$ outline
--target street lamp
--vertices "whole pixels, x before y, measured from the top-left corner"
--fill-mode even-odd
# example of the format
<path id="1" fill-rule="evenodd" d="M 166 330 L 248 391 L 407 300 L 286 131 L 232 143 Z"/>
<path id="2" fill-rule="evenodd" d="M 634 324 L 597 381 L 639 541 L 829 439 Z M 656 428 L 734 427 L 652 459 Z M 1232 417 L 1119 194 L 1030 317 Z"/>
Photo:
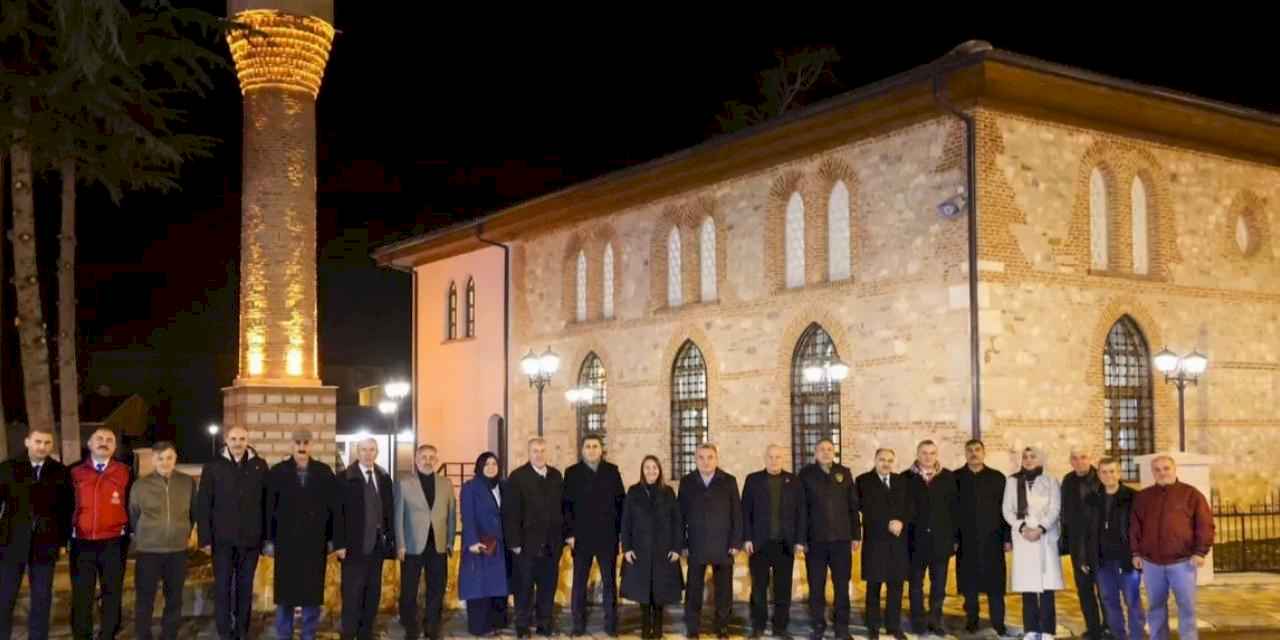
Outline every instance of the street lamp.
<path id="1" fill-rule="evenodd" d="M 837 357 L 833 359 L 821 362 L 813 362 L 803 368 L 803 375 L 806 382 L 812 384 L 825 383 L 829 384 L 838 383 L 847 378 L 850 368 Z"/>
<path id="2" fill-rule="evenodd" d="M 206 428 L 211 440 L 211 450 L 213 457 L 217 457 L 217 451 L 216 438 L 220 430 L 219 426 L 216 424 L 211 424 Z"/>
<path id="3" fill-rule="evenodd" d="M 1178 392 L 1179 414 L 1179 451 L 1185 452 L 1185 416 L 1184 391 L 1187 385 L 1196 385 L 1200 376 L 1206 371 L 1208 361 L 1206 356 L 1195 351 L 1181 357 L 1166 348 L 1153 357 L 1155 367 L 1164 375 L 1166 383 L 1174 384 Z"/>
<path id="4" fill-rule="evenodd" d="M 391 400 L 384 400 L 378 403 L 378 410 L 385 416 L 391 419 L 392 425 L 388 431 L 390 444 L 390 470 L 392 478 L 396 478 L 396 454 L 395 445 L 399 403 Z"/>
<path id="5" fill-rule="evenodd" d="M 548 385 L 553 374 L 559 369 L 559 357 L 549 348 L 541 355 L 535 355 L 532 349 L 521 361 L 522 371 L 528 376 L 530 387 L 538 390 L 537 435 L 543 436 L 543 389 Z"/>

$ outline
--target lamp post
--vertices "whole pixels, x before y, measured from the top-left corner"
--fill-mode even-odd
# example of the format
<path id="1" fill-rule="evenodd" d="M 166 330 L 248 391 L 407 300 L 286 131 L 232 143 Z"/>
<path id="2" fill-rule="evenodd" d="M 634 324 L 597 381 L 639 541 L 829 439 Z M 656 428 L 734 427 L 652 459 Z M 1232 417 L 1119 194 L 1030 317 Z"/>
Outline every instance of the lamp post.
<path id="1" fill-rule="evenodd" d="M 559 357 L 549 348 L 541 355 L 535 355 L 531 349 L 521 361 L 521 368 L 528 378 L 531 389 L 536 387 L 538 394 L 537 431 L 538 436 L 543 436 L 543 391 L 550 381 L 553 374 L 559 369 Z"/>
<path id="2" fill-rule="evenodd" d="M 1184 392 L 1187 385 L 1196 385 L 1200 376 L 1204 373 L 1207 367 L 1207 357 L 1194 350 L 1185 356 L 1179 356 L 1166 348 L 1153 357 L 1155 367 L 1164 375 L 1166 383 L 1174 384 L 1178 392 L 1179 418 L 1179 452 L 1186 452 L 1185 435 L 1185 413 Z"/>
<path id="3" fill-rule="evenodd" d="M 825 383 L 829 392 L 832 386 L 846 379 L 850 368 L 837 357 L 830 360 L 810 363 L 803 368 L 803 374 L 805 381 L 811 384 Z"/>
<path id="4" fill-rule="evenodd" d="M 391 427 L 388 431 L 390 446 L 390 455 L 389 470 L 393 478 L 397 477 L 396 474 L 396 456 L 395 445 L 399 403 L 391 400 L 384 400 L 378 403 L 378 408 L 380 412 L 391 420 Z"/>
<path id="5" fill-rule="evenodd" d="M 391 448 L 392 469 L 397 466 L 398 456 L 398 442 L 402 439 L 398 417 L 400 403 L 409 395 L 410 385 L 407 381 L 395 380 L 385 384 L 383 390 L 384 396 L 396 404 L 392 413 Z"/>
<path id="6" fill-rule="evenodd" d="M 217 452 L 216 438 L 221 428 L 216 424 L 210 424 L 207 428 L 207 433 L 209 434 L 211 442 L 211 452 L 213 457 L 216 458 Z"/>

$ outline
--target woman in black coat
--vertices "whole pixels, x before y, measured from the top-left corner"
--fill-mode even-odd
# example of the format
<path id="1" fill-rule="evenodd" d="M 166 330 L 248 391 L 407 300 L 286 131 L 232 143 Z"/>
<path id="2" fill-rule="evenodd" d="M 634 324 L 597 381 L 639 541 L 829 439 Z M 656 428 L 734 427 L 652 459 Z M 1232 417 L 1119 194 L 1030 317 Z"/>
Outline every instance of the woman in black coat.
<path id="1" fill-rule="evenodd" d="M 682 525 L 679 507 L 674 492 L 664 484 L 661 464 L 655 456 L 645 456 L 642 465 L 641 480 L 630 488 L 625 499 L 621 529 L 621 543 L 625 561 L 623 566 L 621 592 L 623 597 L 640 603 L 642 615 L 641 638 L 660 638 L 663 634 L 663 606 L 681 602 L 683 583 L 679 551 L 682 538 Z"/>

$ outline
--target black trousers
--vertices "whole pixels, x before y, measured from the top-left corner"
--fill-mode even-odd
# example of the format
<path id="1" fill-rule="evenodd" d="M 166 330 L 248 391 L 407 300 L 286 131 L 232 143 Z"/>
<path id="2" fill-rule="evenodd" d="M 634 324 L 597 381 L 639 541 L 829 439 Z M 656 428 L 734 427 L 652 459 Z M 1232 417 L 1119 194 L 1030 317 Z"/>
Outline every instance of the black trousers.
<path id="1" fill-rule="evenodd" d="M 1037 632 L 1051 634 L 1055 633 L 1056 627 L 1055 592 L 1051 591 L 1046 591 L 1038 593 L 1022 593 L 1023 619 L 1024 632 Z"/>
<path id="2" fill-rule="evenodd" d="M 102 618 L 97 636 L 100 640 L 114 639 L 120 627 L 124 572 L 127 540 L 124 536 L 103 540 L 73 540 L 71 547 L 72 619 L 73 637 L 77 640 L 91 640 L 95 637 L 93 631 L 93 616 L 97 592 L 100 587 Z"/>
<path id="3" fill-rule="evenodd" d="M 840 541 L 811 543 L 806 550 L 805 557 L 809 590 L 809 610 L 814 633 L 822 633 L 826 627 L 826 610 L 825 587 L 829 570 L 833 587 L 834 631 L 838 639 L 848 634 L 851 604 L 849 590 L 852 566 L 852 553 L 851 540 Z"/>
<path id="4" fill-rule="evenodd" d="M 994 590 L 983 592 L 976 589 L 964 591 L 964 607 L 967 624 L 978 625 L 980 610 L 980 593 L 987 593 L 989 616 L 992 627 L 997 629 L 1005 627 L 1005 616 L 1004 589 Z"/>
<path id="5" fill-rule="evenodd" d="M 407 554 L 401 566 L 401 574 L 399 608 L 400 621 L 406 631 L 406 639 L 416 640 L 423 630 L 432 638 L 441 638 L 442 611 L 444 594 L 447 582 L 447 555 L 434 552 L 432 547 L 428 546 L 421 555 Z M 425 571 L 425 608 L 420 621 L 418 617 L 418 598 L 420 578 Z"/>
<path id="6" fill-rule="evenodd" d="M 901 606 L 903 586 L 901 581 L 892 581 L 887 583 L 867 582 L 866 601 L 866 626 L 871 631 L 878 631 L 883 623 L 885 631 L 891 634 L 901 631 Z M 886 601 L 883 620 L 881 616 L 881 584 L 886 585 Z"/>
<path id="7" fill-rule="evenodd" d="M 374 632 L 374 623 L 381 597 L 383 556 L 377 553 L 369 555 L 354 553 L 349 550 L 341 566 L 341 589 L 342 597 L 341 636 L 345 639 L 358 638 L 362 640 L 371 640 Z"/>
<path id="8" fill-rule="evenodd" d="M 574 630 L 585 630 L 587 615 L 587 606 L 586 587 L 593 560 L 599 568 L 602 584 L 602 602 L 604 610 L 605 633 L 617 632 L 617 583 L 616 579 L 617 559 L 616 549 L 605 551 L 576 551 L 572 554 L 573 560 L 573 580 L 571 596 L 571 605 Z"/>
<path id="9" fill-rule="evenodd" d="M 164 605 L 161 636 L 163 640 L 176 640 L 181 618 L 183 599 L 183 589 L 187 572 L 187 553 L 183 551 L 168 553 L 151 553 L 141 552 L 136 555 L 135 576 L 136 603 L 135 608 L 136 635 L 138 640 L 152 640 L 151 629 L 157 586 L 163 580 Z"/>
<path id="10" fill-rule="evenodd" d="M 788 627 L 791 598 L 792 577 L 795 558 L 792 552 L 782 540 L 766 542 L 755 549 L 748 559 L 751 582 L 750 611 L 752 626 L 755 631 L 763 633 L 768 619 L 768 601 L 770 582 L 772 578 L 773 614 L 773 635 L 783 635 Z"/>
<path id="11" fill-rule="evenodd" d="M 220 638 L 242 640 L 248 638 L 253 596 L 253 583 L 261 548 L 214 544 L 213 553 L 215 588 L 215 611 L 216 627 Z"/>
<path id="12" fill-rule="evenodd" d="M 28 615 L 28 637 L 32 640 L 48 640 L 52 595 L 52 586 L 54 570 L 58 554 L 58 548 L 33 549 L 26 562 L 0 563 L 0 640 L 9 640 L 12 635 L 13 612 L 25 573 L 28 577 L 30 600 L 30 607 Z M 5 550 L 0 547 L 0 557 Z"/>
<path id="13" fill-rule="evenodd" d="M 909 582 L 910 617 L 913 631 L 918 634 L 925 633 L 926 619 L 928 623 L 940 626 L 942 621 L 948 571 L 949 557 L 922 560 L 913 560 Z M 924 603 L 924 582 L 926 571 L 929 578 L 929 589 L 928 610 L 926 615 Z"/>
<path id="14" fill-rule="evenodd" d="M 528 632 L 532 622 L 540 629 L 552 630 L 554 600 L 559 574 L 558 569 L 561 547 L 550 551 L 545 549 L 538 553 L 533 552 L 530 548 L 524 548 L 522 553 L 513 555 L 513 577 L 515 584 L 516 632 Z M 536 602 L 536 619 L 533 615 Z"/>
<path id="15" fill-rule="evenodd" d="M 698 563 L 690 562 L 688 566 L 687 583 L 685 597 L 685 622 L 687 634 L 691 636 L 700 633 L 700 619 L 702 607 L 706 569 L 711 566 L 713 575 L 714 601 L 715 608 L 714 627 L 717 633 L 727 630 L 731 614 L 732 598 L 732 578 L 734 563 L 731 555 L 723 564 Z"/>
<path id="16" fill-rule="evenodd" d="M 1105 628 L 1101 615 L 1100 597 L 1093 571 L 1087 573 L 1082 569 L 1080 560 L 1073 555 L 1071 560 L 1076 590 L 1081 610 L 1086 623 L 1086 632 L 1093 636 L 1100 636 Z"/>
<path id="17" fill-rule="evenodd" d="M 467 622 L 468 634 L 475 636 L 484 636 L 495 630 L 504 629 L 507 625 L 507 597 L 484 597 L 466 600 Z"/>

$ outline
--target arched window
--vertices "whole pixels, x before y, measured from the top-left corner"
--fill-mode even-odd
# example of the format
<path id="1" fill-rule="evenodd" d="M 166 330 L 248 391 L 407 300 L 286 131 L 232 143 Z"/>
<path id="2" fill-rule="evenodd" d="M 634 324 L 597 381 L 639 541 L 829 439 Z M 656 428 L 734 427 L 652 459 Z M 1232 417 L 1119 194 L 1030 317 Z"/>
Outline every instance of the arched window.
<path id="1" fill-rule="evenodd" d="M 830 195 L 828 207 L 828 280 L 834 282 L 849 279 L 851 269 L 850 194 L 843 180 L 838 180 L 833 187 Z"/>
<path id="2" fill-rule="evenodd" d="M 812 461 L 817 443 L 824 438 L 830 439 L 835 446 L 837 463 L 840 458 L 841 441 L 840 410 L 841 382 L 828 379 L 812 380 L 805 378 L 805 367 L 818 366 L 838 360 L 838 355 L 830 336 L 819 324 L 813 323 L 807 328 L 798 341 L 794 350 L 791 371 L 791 406 L 793 470 L 797 471 L 806 464 Z"/>
<path id="3" fill-rule="evenodd" d="M 446 340 L 453 340 L 457 338 L 457 304 L 458 306 L 456 284 L 451 281 L 448 290 L 447 297 Z"/>
<path id="4" fill-rule="evenodd" d="M 605 425 L 607 406 L 607 383 L 606 370 L 600 358 L 593 352 L 587 355 L 580 368 L 578 376 L 578 386 L 592 389 L 593 395 L 591 402 L 579 405 L 577 409 L 578 435 L 578 443 L 580 448 L 583 436 L 592 435 L 605 436 Z"/>
<path id="5" fill-rule="evenodd" d="M 798 192 L 793 192 L 786 208 L 784 235 L 785 261 L 785 288 L 795 288 L 805 286 L 805 212 L 803 200 Z"/>
<path id="6" fill-rule="evenodd" d="M 476 292 L 474 278 L 469 278 L 466 290 L 466 306 L 465 337 L 474 337 L 476 321 L 475 313 L 476 301 Z"/>
<path id="7" fill-rule="evenodd" d="M 603 257 L 602 274 L 602 316 L 606 319 L 612 319 L 614 315 L 614 256 L 612 244 L 606 244 Z"/>
<path id="8" fill-rule="evenodd" d="M 1137 457 L 1155 451 L 1151 365 L 1151 357 L 1147 342 L 1140 329 L 1130 316 L 1124 316 L 1113 325 L 1108 334 L 1103 356 L 1104 374 L 1104 436 L 1106 456 L 1119 458 L 1123 479 L 1129 481 L 1139 481 Z"/>
<path id="9" fill-rule="evenodd" d="M 672 479 L 677 480 L 695 469 L 696 447 L 709 439 L 708 399 L 707 372 L 703 354 L 694 342 L 687 340 L 680 348 L 673 364 L 671 383 L 672 416 L 671 420 L 672 470 Z"/>
<path id="10" fill-rule="evenodd" d="M 681 249 L 681 240 L 678 227 L 673 227 L 669 234 L 667 244 L 667 303 L 669 307 L 680 307 L 683 302 L 683 288 Z"/>
<path id="11" fill-rule="evenodd" d="M 1134 177 L 1131 189 L 1131 219 L 1133 273 L 1145 275 L 1150 272 L 1148 199 L 1145 185 L 1140 177 Z"/>
<path id="12" fill-rule="evenodd" d="M 585 252 L 579 251 L 576 261 L 575 296 L 575 317 L 578 322 L 584 322 L 587 318 L 587 263 Z"/>
<path id="13" fill-rule="evenodd" d="M 700 231 L 700 242 L 699 246 L 701 297 L 701 302 L 711 302 L 717 299 L 716 236 L 715 221 L 708 215 L 701 224 Z"/>
<path id="14" fill-rule="evenodd" d="M 1094 168 L 1090 174 L 1089 187 L 1090 239 L 1091 253 L 1091 268 L 1099 270 L 1105 270 L 1109 268 L 1109 222 L 1107 188 L 1106 182 L 1100 169 Z"/>

